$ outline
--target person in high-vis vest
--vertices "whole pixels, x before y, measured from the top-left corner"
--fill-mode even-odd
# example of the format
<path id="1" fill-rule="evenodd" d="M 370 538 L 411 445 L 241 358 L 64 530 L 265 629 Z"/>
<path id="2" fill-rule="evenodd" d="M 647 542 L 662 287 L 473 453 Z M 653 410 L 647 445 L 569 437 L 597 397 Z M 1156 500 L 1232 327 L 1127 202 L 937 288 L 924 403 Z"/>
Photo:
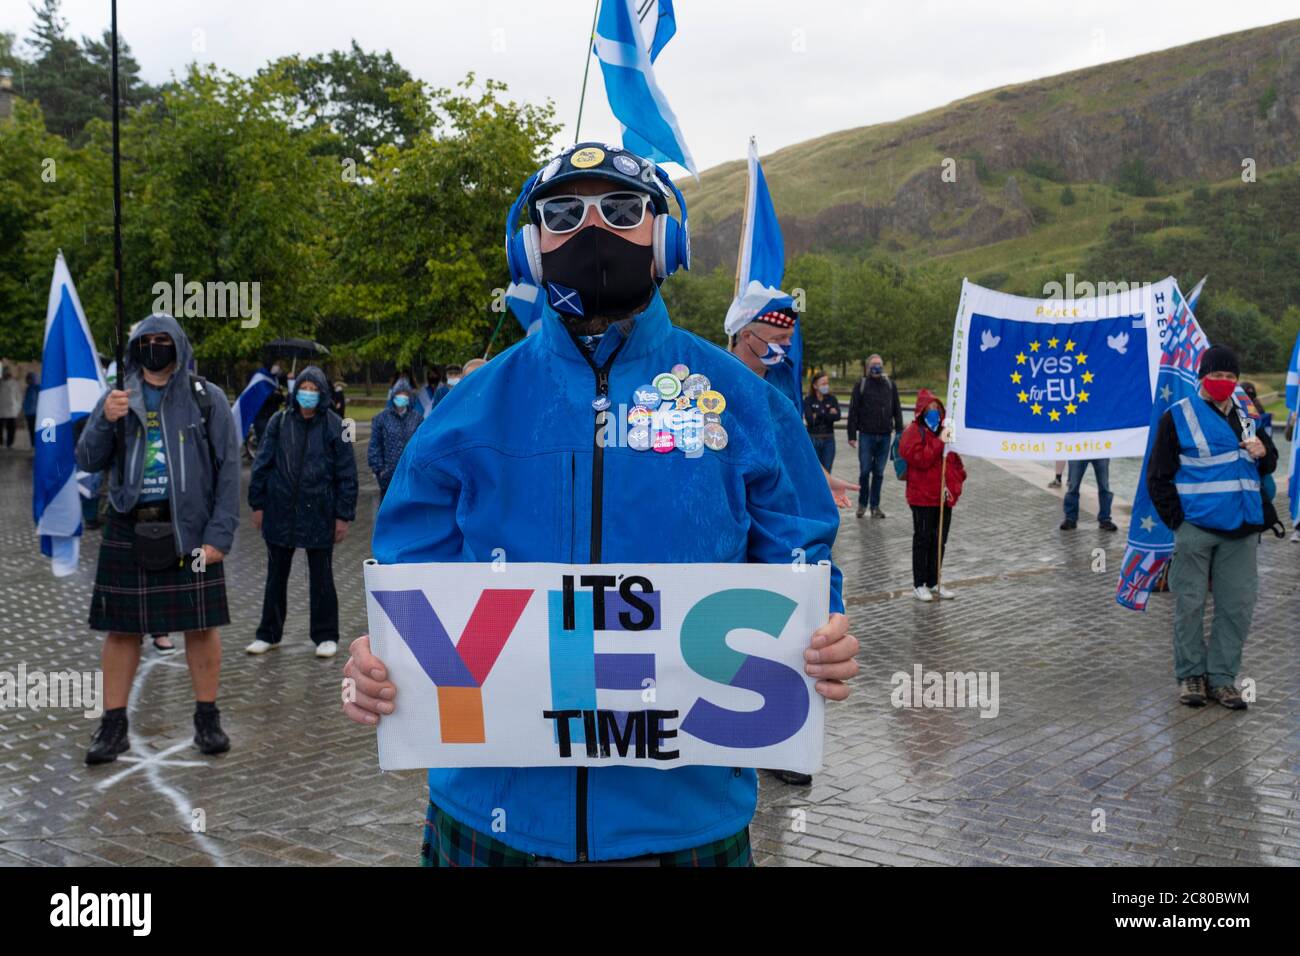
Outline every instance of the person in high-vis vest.
<path id="1" fill-rule="evenodd" d="M 1161 418 L 1148 466 L 1147 483 L 1155 510 L 1176 535 L 1168 583 L 1175 596 L 1174 659 L 1181 703 L 1200 708 L 1211 698 L 1229 709 L 1242 710 L 1247 706 L 1235 684 L 1258 593 L 1256 548 L 1266 522 L 1259 481 L 1276 468 L 1277 452 L 1268 436 L 1258 431 L 1232 399 L 1239 372 L 1237 356 L 1227 347 L 1215 346 L 1205 351 L 1200 362 L 1198 394 L 1173 404 Z M 1212 578 L 1215 610 L 1208 646 L 1204 639 L 1204 612 Z"/>

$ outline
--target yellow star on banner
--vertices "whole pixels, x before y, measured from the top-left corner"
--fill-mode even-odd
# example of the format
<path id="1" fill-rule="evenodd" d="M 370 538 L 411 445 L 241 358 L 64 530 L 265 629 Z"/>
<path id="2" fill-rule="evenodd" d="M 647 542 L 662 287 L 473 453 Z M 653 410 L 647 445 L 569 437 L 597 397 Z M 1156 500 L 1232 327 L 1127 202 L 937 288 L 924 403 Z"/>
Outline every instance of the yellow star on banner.
<path id="1" fill-rule="evenodd" d="M 1018 365 L 1026 363 L 1027 357 L 1022 351 L 1015 356 Z"/>
<path id="2" fill-rule="evenodd" d="M 1068 414 L 1075 414 L 1077 411 L 1077 406 L 1073 403 L 1067 403 L 1066 410 Z"/>
<path id="3" fill-rule="evenodd" d="M 1048 344 L 1050 348 L 1055 349 L 1059 343 L 1059 339 L 1055 337 L 1048 340 Z"/>
<path id="4" fill-rule="evenodd" d="M 1038 415 L 1041 414 L 1042 406 L 1036 402 L 1031 405 L 1031 410 L 1034 415 Z"/>
<path id="5" fill-rule="evenodd" d="M 1060 417 L 1060 413 L 1057 409 L 1049 410 L 1049 416 L 1051 421 L 1055 422 L 1059 421 Z"/>
<path id="6" fill-rule="evenodd" d="M 1089 396 L 1089 392 L 1085 390 L 1081 390 L 1079 393 L 1079 399 L 1080 403 L 1084 403 L 1088 401 Z"/>
<path id="7" fill-rule="evenodd" d="M 1020 403 L 1027 403 L 1029 396 L 1025 391 L 1021 390 L 1018 394 L 1018 398 Z"/>
<path id="8" fill-rule="evenodd" d="M 1068 353 L 1068 351 L 1073 351 L 1075 344 L 1072 340 L 1067 340 L 1065 344 L 1065 349 Z"/>
<path id="9" fill-rule="evenodd" d="M 1090 371 L 1088 371 L 1083 374 L 1082 378 L 1085 383 L 1091 383 L 1094 378 L 1094 374 Z"/>
<path id="10" fill-rule="evenodd" d="M 1022 376 L 1020 372 L 1013 372 L 1010 377 L 1013 383 L 1020 384 Z"/>
<path id="11" fill-rule="evenodd" d="M 1077 357 L 1077 362 L 1080 366 L 1086 364 L 1087 358 L 1087 354 L 1080 353 Z"/>
<path id="12" fill-rule="evenodd" d="M 1030 342 L 1030 348 L 1031 352 L 1038 352 L 1040 347 L 1040 343 L 1038 341 Z"/>

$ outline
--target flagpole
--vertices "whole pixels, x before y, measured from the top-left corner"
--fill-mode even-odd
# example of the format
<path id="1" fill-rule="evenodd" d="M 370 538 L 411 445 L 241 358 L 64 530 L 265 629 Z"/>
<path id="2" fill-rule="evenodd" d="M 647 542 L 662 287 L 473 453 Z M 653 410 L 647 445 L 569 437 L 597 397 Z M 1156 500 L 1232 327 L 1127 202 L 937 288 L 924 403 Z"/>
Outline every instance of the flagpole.
<path id="1" fill-rule="evenodd" d="M 578 115 L 575 127 L 574 142 L 579 142 L 581 122 L 589 73 L 590 63 L 594 42 L 595 31 L 599 12 L 600 0 L 596 0 L 593 12 L 593 16 L 588 49 L 585 63 Z"/>
<path id="2" fill-rule="evenodd" d="M 755 187 L 754 177 L 747 153 L 747 184 L 743 207 L 737 258 L 735 280 L 735 287 L 732 298 L 738 298 L 740 294 L 741 272 L 746 234 L 748 226 L 752 194 Z M 756 137 L 751 136 L 749 144 L 756 155 Z"/>
<path id="3" fill-rule="evenodd" d="M 124 313 L 122 279 L 120 149 L 119 84 L 117 13 L 117 0 L 111 0 L 111 69 L 113 209 L 114 294 L 115 310 L 115 328 L 114 355 L 117 369 L 115 387 L 121 390 L 125 390 L 124 347 Z M 117 422 L 116 463 L 119 485 L 124 479 L 125 447 L 125 415 Z"/>
<path id="4" fill-rule="evenodd" d="M 936 589 L 939 593 L 939 598 L 942 598 L 942 568 L 943 544 L 944 506 L 946 502 L 946 470 L 947 452 L 945 447 L 942 454 L 939 497 L 938 526 L 938 549 L 936 583 Z"/>

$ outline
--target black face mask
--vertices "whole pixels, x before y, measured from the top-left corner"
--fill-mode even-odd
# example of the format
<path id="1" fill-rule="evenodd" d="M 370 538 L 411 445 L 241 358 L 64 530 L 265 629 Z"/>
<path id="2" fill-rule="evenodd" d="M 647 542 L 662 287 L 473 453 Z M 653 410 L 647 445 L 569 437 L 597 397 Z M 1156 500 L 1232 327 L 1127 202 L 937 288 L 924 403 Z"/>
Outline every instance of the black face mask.
<path id="1" fill-rule="evenodd" d="M 141 365 L 149 371 L 160 372 L 176 361 L 176 347 L 174 343 L 162 344 L 144 344 L 137 342 L 135 346 L 136 357 Z"/>
<path id="2" fill-rule="evenodd" d="M 625 315 L 643 305 L 650 296 L 654 284 L 650 270 L 653 254 L 652 246 L 635 244 L 605 229 L 593 226 L 584 228 L 555 250 L 540 254 L 545 281 L 570 287 L 578 292 L 586 317 Z"/>

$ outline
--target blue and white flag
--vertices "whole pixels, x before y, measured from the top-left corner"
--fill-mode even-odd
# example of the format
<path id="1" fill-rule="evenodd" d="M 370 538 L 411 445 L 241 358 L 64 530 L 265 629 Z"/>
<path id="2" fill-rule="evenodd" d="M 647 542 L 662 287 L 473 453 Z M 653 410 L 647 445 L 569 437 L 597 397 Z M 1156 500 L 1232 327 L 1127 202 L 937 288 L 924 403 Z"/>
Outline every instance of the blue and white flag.
<path id="1" fill-rule="evenodd" d="M 652 64 L 656 59 L 662 50 L 676 33 L 676 23 L 672 0 L 658 0 L 656 13 L 655 28 L 649 54 Z"/>
<path id="2" fill-rule="evenodd" d="M 1199 388 L 1198 372 L 1201 356 L 1210 345 L 1189 306 L 1174 283 L 1170 296 L 1172 308 L 1161 323 L 1162 343 L 1156 391 L 1150 414 L 1149 439 L 1134 499 L 1127 549 L 1121 566 L 1116 595 L 1116 603 L 1134 610 L 1144 610 L 1152 587 L 1163 571 L 1173 551 L 1173 532 L 1163 523 L 1152 504 L 1146 482 L 1146 475 L 1159 421 L 1169 408 L 1186 397 L 1195 396 Z"/>
<path id="3" fill-rule="evenodd" d="M 1300 409 L 1300 335 L 1298 335 L 1287 367 L 1285 382 L 1285 404 L 1288 410 L 1293 413 Z"/>
<path id="4" fill-rule="evenodd" d="M 727 336 L 733 335 L 759 315 L 777 309 L 795 309 L 794 298 L 780 289 L 784 279 L 785 255 L 782 232 L 759 160 L 755 138 L 751 137 L 748 156 L 748 186 L 742 220 L 742 233 L 737 270 L 737 295 L 729 307 L 724 323 Z M 792 368 L 794 393 L 801 392 L 803 346 L 801 325 L 797 317 L 792 342 L 787 352 Z M 796 399 L 802 414 L 802 396 Z"/>
<path id="5" fill-rule="evenodd" d="M 1009 295 L 964 281 L 954 332 L 947 410 L 955 432 L 951 450 L 979 457 L 1031 460 L 1053 459 L 1082 460 L 1143 455 L 1147 444 L 1153 395 L 1160 359 L 1159 321 L 1172 311 L 1176 283 L 1171 278 L 1127 292 L 1083 299 L 1042 300 Z"/>
<path id="6" fill-rule="evenodd" d="M 60 251 L 56 259 L 48 303 L 36 421 L 38 437 L 34 454 L 33 515 L 40 538 L 41 553 L 52 559 L 52 571 L 57 577 L 72 574 L 77 568 L 82 521 L 79 480 L 85 473 L 76 471 L 73 423 L 90 414 L 106 387 L 87 322 L 71 276 Z"/>
<path id="7" fill-rule="evenodd" d="M 1288 490 L 1290 505 L 1290 514 L 1293 527 L 1300 527 L 1300 419 L 1287 433 L 1291 449 L 1289 469 Z M 1291 416 L 1300 417 L 1300 351 L 1300 335 L 1298 335 L 1287 368 L 1285 388 L 1285 402 Z"/>
<path id="8" fill-rule="evenodd" d="M 675 115 L 655 80 L 651 57 L 644 44 L 637 15 L 636 0 L 603 0 L 600 6 L 593 46 L 600 63 L 610 107 L 623 126 L 623 146 L 631 152 L 656 162 L 674 161 L 698 177 L 698 171 Z M 675 17 L 671 27 L 675 33 Z"/>
<path id="9" fill-rule="evenodd" d="M 505 294 L 507 305 L 527 335 L 531 335 L 539 329 L 547 298 L 542 295 L 539 287 L 531 282 L 526 280 L 518 282 L 510 282 Z"/>
<path id="10" fill-rule="evenodd" d="M 232 405 L 232 413 L 241 442 L 246 440 L 249 432 L 258 413 L 267 399 L 276 391 L 279 382 L 264 368 L 260 368 L 251 376 L 248 384 Z"/>
<path id="11" fill-rule="evenodd" d="M 1187 308 L 1194 313 L 1197 307 L 1201 293 L 1209 276 L 1203 276 L 1186 297 Z"/>

